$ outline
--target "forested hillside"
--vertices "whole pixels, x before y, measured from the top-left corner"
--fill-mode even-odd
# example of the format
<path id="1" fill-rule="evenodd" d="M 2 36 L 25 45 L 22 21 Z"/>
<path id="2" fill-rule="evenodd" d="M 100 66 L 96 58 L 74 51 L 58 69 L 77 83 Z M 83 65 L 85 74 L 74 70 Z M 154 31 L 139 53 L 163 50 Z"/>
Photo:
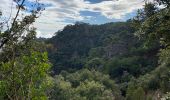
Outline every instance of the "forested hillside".
<path id="1" fill-rule="evenodd" d="M 0 22 L 0 100 L 170 100 L 170 0 L 155 0 L 152 2 L 144 1 L 146 2 L 143 9 L 139 9 L 136 16 L 124 22 L 114 22 L 98 25 L 90 24 L 82 22 L 77 22 L 74 24 L 65 26 L 63 30 L 57 31 L 53 37 L 48 39 L 36 37 L 36 28 L 32 26 L 36 19 L 40 16 L 44 9 L 44 5 L 36 1 L 32 7 L 36 7 L 33 10 L 25 8 L 24 0 L 13 0 L 17 5 L 17 12 L 14 18 L 9 22 Z M 29 12 L 27 15 L 20 14 L 22 11 Z M 0 17 L 2 17 L 4 13 L 0 13 Z"/>
<path id="2" fill-rule="evenodd" d="M 123 75 L 123 72 L 127 72 L 132 75 L 137 76 L 138 76 L 145 73 L 150 71 L 156 67 L 157 61 L 157 57 L 156 55 L 159 49 L 159 44 L 151 45 L 149 46 L 151 47 L 144 47 L 145 45 L 145 41 L 147 40 L 142 39 L 138 40 L 140 39 L 138 37 L 134 35 L 135 29 L 132 25 L 131 21 L 126 22 L 121 22 L 109 23 L 101 25 L 91 25 L 86 23 L 82 23 L 78 22 L 74 25 L 69 25 L 65 27 L 62 31 L 56 32 L 56 36 L 46 41 L 48 43 L 52 44 L 53 48 L 49 50 L 49 58 L 50 58 L 52 62 L 54 67 L 53 68 L 54 73 L 57 74 L 63 70 L 71 71 L 75 71 L 79 69 L 86 68 L 100 70 L 102 70 L 106 72 L 111 74 L 111 76 L 116 77 Z"/>
<path id="3" fill-rule="evenodd" d="M 78 71 L 80 70 L 86 71 L 87 69 L 92 72 L 95 70 L 110 76 L 111 80 L 115 81 L 119 88 L 121 96 L 129 100 L 146 100 L 161 98 L 156 96 L 158 96 L 168 92 L 170 88 L 169 77 L 169 69 L 165 63 L 169 62 L 161 59 L 165 59 L 168 54 L 168 40 L 169 26 L 167 26 L 169 22 L 169 18 L 168 3 L 167 8 L 161 9 L 157 8 L 158 5 L 151 3 L 146 4 L 144 9 L 138 11 L 138 15 L 132 19 L 131 19 L 126 22 L 118 22 L 108 23 L 100 25 L 91 25 L 87 23 L 79 22 L 75 23 L 75 25 L 70 25 L 66 26 L 63 30 L 56 32 L 54 37 L 46 41 L 48 44 L 52 44 L 52 46 L 49 50 L 49 58 L 52 63 L 53 75 L 67 72 L 66 77 L 64 73 L 63 77 L 66 82 L 70 80 L 66 78 L 69 77 L 68 71 L 72 75 L 71 73 L 78 75 L 82 73 Z M 159 4 L 166 3 L 168 2 L 162 2 Z M 74 84 L 71 80 L 70 84 Z"/>
<path id="4" fill-rule="evenodd" d="M 62 31 L 56 32 L 56 34 L 52 39 L 46 40 L 48 44 L 51 44 L 51 46 L 48 51 L 49 51 L 49 58 L 53 65 L 52 64 L 53 75 L 62 73 L 66 71 L 71 73 L 75 73 L 77 76 L 72 77 L 76 79 L 80 73 L 87 73 L 87 80 L 89 80 L 88 77 L 92 77 L 88 71 L 92 70 L 92 72 L 97 71 L 104 74 L 109 75 L 111 79 L 115 81 L 119 86 L 118 86 L 121 92 L 118 94 L 125 96 L 127 91 L 128 84 L 126 83 L 131 82 L 131 79 L 139 78 L 141 76 L 149 73 L 156 69 L 158 64 L 158 58 L 157 54 L 158 54 L 160 48 L 159 41 L 156 41 L 156 43 L 146 44 L 147 40 L 145 39 L 140 39 L 134 34 L 136 31 L 135 27 L 133 27 L 133 22 L 130 20 L 126 22 L 121 22 L 109 23 L 101 25 L 91 25 L 86 23 L 78 22 L 74 25 L 69 25 L 65 27 Z M 69 76 L 64 76 L 68 82 L 67 78 Z M 83 82 L 83 80 L 81 81 L 78 79 L 77 81 Z M 73 85 L 72 80 L 70 84 Z"/>

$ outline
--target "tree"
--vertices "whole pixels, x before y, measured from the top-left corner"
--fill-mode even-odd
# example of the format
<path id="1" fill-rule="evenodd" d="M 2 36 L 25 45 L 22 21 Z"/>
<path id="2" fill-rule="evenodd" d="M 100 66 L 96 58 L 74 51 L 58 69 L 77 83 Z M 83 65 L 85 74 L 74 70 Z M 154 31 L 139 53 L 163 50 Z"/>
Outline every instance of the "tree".
<path id="1" fill-rule="evenodd" d="M 140 87 L 138 88 L 136 89 L 138 90 L 135 90 L 133 95 L 132 100 L 145 100 L 145 94 L 144 90 Z"/>
<path id="2" fill-rule="evenodd" d="M 154 1 L 156 2 L 151 4 L 156 7 L 158 4 L 164 6 L 164 8 L 156 8 L 158 9 L 153 11 L 155 12 L 149 16 L 145 17 L 145 18 L 143 21 L 139 20 L 137 20 L 138 24 L 138 31 L 136 32 L 140 38 L 144 38 L 146 43 L 146 44 L 151 43 L 153 47 L 153 44 L 158 44 L 159 46 L 159 50 L 158 54 L 159 58 L 159 63 L 158 67 L 149 73 L 145 75 L 140 77 L 137 82 L 138 85 L 136 86 L 142 86 L 145 90 L 146 91 L 153 91 L 151 92 L 156 94 L 155 90 L 156 91 L 160 92 L 159 95 L 169 92 L 169 78 L 168 80 L 169 74 L 169 53 L 170 37 L 169 33 L 170 25 L 170 15 L 169 0 L 156 0 Z M 146 7 L 149 5 L 145 5 L 145 8 L 149 9 L 147 10 L 142 10 L 142 13 L 146 13 L 146 11 L 150 11 L 152 7 Z M 139 15 L 139 17 L 144 17 L 140 15 Z M 135 25 L 136 23 L 136 19 L 135 21 Z M 160 98 L 160 97 L 161 96 L 157 97 Z"/>
<path id="3" fill-rule="evenodd" d="M 86 62 L 85 66 L 90 69 L 92 69 L 101 70 L 99 71 L 103 70 L 104 63 L 103 59 L 99 58 L 94 58 Z"/>
<path id="4" fill-rule="evenodd" d="M 168 7 L 170 6 L 170 1 L 168 0 L 154 0 L 160 4 L 158 5 L 162 5 L 162 4 Z"/>
<path id="5" fill-rule="evenodd" d="M 121 99 L 120 92 L 117 86 L 114 82 L 114 81 L 110 79 L 108 75 L 105 75 L 97 71 L 93 70 L 92 71 L 85 69 L 83 69 L 73 73 L 62 72 L 59 76 L 58 74 L 54 79 L 55 80 L 54 83 L 52 90 L 53 90 L 51 94 L 52 94 L 51 98 L 49 99 L 60 99 L 64 100 L 73 99 L 77 100 L 81 99 L 86 100 L 115 100 L 119 100 Z"/>
<path id="6" fill-rule="evenodd" d="M 0 99 L 8 99 L 12 100 L 25 99 L 47 99 L 45 92 L 45 85 L 47 81 L 47 74 L 50 67 L 50 66 L 47 55 L 48 54 L 36 47 L 38 43 L 36 40 L 36 28 L 32 27 L 31 26 L 31 25 L 39 15 L 42 10 L 42 5 L 36 1 L 32 6 L 32 11 L 28 13 L 29 14 L 24 16 L 24 15 L 20 16 L 21 14 L 19 13 L 23 10 L 26 10 L 26 6 L 24 6 L 25 0 L 14 0 L 14 1 L 17 5 L 17 12 L 13 19 L 11 23 L 13 24 L 9 25 L 7 25 L 11 22 L 4 22 L 1 24 L 3 29 L 6 25 L 7 29 L 5 31 L 1 30 L 0 33 L 0 51 L 1 49 L 0 56 L 0 80 L 1 78 L 0 85 Z"/>
<path id="7" fill-rule="evenodd" d="M 1 75 L 0 95 L 1 99 L 5 99 L 6 98 L 15 100 L 20 99 L 33 99 L 37 98 L 38 99 L 46 97 L 46 95 L 43 89 L 43 82 L 47 81 L 46 80 L 48 68 L 50 67 L 48 63 L 47 53 L 32 52 L 30 55 L 25 55 L 15 58 L 15 60 L 6 62 L 7 63 L 2 63 L 2 65 L 0 69 Z"/>

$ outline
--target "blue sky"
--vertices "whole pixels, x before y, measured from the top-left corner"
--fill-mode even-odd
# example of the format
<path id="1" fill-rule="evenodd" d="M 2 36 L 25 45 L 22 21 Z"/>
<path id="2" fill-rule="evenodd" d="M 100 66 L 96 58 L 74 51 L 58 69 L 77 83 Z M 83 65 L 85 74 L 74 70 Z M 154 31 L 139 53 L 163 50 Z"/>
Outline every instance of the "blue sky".
<path id="1" fill-rule="evenodd" d="M 92 3 L 99 3 L 103 1 L 113 1 L 111 0 L 86 0 L 84 1 L 88 1 Z"/>
<path id="2" fill-rule="evenodd" d="M 136 14 L 136 10 L 132 12 L 125 15 L 124 18 L 120 19 L 114 19 L 116 18 L 111 19 L 107 18 L 99 13 L 100 12 L 95 12 L 83 11 L 79 13 L 83 16 L 94 16 L 92 18 L 83 20 L 83 22 L 89 23 L 92 24 L 102 24 L 112 22 L 116 22 L 125 21 L 129 19 L 134 17 Z"/>
<path id="3" fill-rule="evenodd" d="M 69 24 L 73 24 L 77 21 L 80 21 L 92 24 L 101 24 L 109 22 L 126 21 L 126 20 L 131 18 L 136 15 L 136 13 L 137 9 L 141 9 L 142 8 L 144 3 L 143 0 L 40 0 L 41 5 L 42 3 L 46 9 L 46 10 L 42 12 L 42 14 L 36 21 L 34 25 L 37 29 L 38 37 L 51 37 L 57 31 L 63 29 L 63 27 Z M 4 15 L 8 18 L 9 14 L 11 3 L 12 0 L 1 0 L 0 3 L 0 9 L 4 9 Z M 25 4 L 27 8 L 27 9 L 31 10 L 31 5 L 34 4 L 35 0 L 26 0 Z M 14 7 L 12 8 L 15 8 L 15 3 L 13 3 Z"/>

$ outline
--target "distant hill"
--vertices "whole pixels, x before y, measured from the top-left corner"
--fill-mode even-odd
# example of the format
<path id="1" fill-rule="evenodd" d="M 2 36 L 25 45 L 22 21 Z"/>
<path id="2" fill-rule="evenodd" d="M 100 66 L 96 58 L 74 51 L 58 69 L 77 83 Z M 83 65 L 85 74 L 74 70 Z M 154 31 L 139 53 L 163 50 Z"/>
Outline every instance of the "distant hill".
<path id="1" fill-rule="evenodd" d="M 122 76 L 124 72 L 127 72 L 133 75 L 138 76 L 154 69 L 155 65 L 157 61 L 157 57 L 155 57 L 157 52 L 157 46 L 155 46 L 151 48 L 143 48 L 144 42 L 146 40 L 139 40 L 139 38 L 134 35 L 135 29 L 131 26 L 131 22 L 130 21 L 128 22 L 120 22 L 108 23 L 100 25 L 92 25 L 85 23 L 77 23 L 74 25 L 69 25 L 65 27 L 62 31 L 56 32 L 55 36 L 47 40 L 47 43 L 52 44 L 53 46 L 49 51 L 49 57 L 53 65 L 53 70 L 55 74 L 56 74 L 64 70 L 72 72 L 85 67 L 93 67 L 98 70 L 102 70 L 110 74 L 113 78 L 116 77 Z M 153 51 L 150 54 L 149 51 Z M 149 58 L 153 58 L 154 59 L 149 59 Z"/>

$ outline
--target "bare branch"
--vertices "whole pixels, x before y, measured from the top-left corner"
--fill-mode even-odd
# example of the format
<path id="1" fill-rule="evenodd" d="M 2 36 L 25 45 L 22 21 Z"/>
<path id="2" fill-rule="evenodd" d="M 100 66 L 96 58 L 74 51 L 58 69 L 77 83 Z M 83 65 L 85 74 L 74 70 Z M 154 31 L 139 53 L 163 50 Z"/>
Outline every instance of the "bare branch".
<path id="1" fill-rule="evenodd" d="M 19 6 L 19 7 L 16 14 L 12 23 L 12 25 L 9 31 L 9 36 L 7 37 L 3 40 L 2 41 L 0 45 L 0 50 L 5 44 L 6 43 L 11 39 L 9 38 L 13 37 L 16 33 L 11 34 L 12 31 L 15 23 L 17 19 L 17 18 L 19 15 L 21 9 L 25 1 L 26 0 L 23 0 L 21 4 L 17 6 Z"/>

